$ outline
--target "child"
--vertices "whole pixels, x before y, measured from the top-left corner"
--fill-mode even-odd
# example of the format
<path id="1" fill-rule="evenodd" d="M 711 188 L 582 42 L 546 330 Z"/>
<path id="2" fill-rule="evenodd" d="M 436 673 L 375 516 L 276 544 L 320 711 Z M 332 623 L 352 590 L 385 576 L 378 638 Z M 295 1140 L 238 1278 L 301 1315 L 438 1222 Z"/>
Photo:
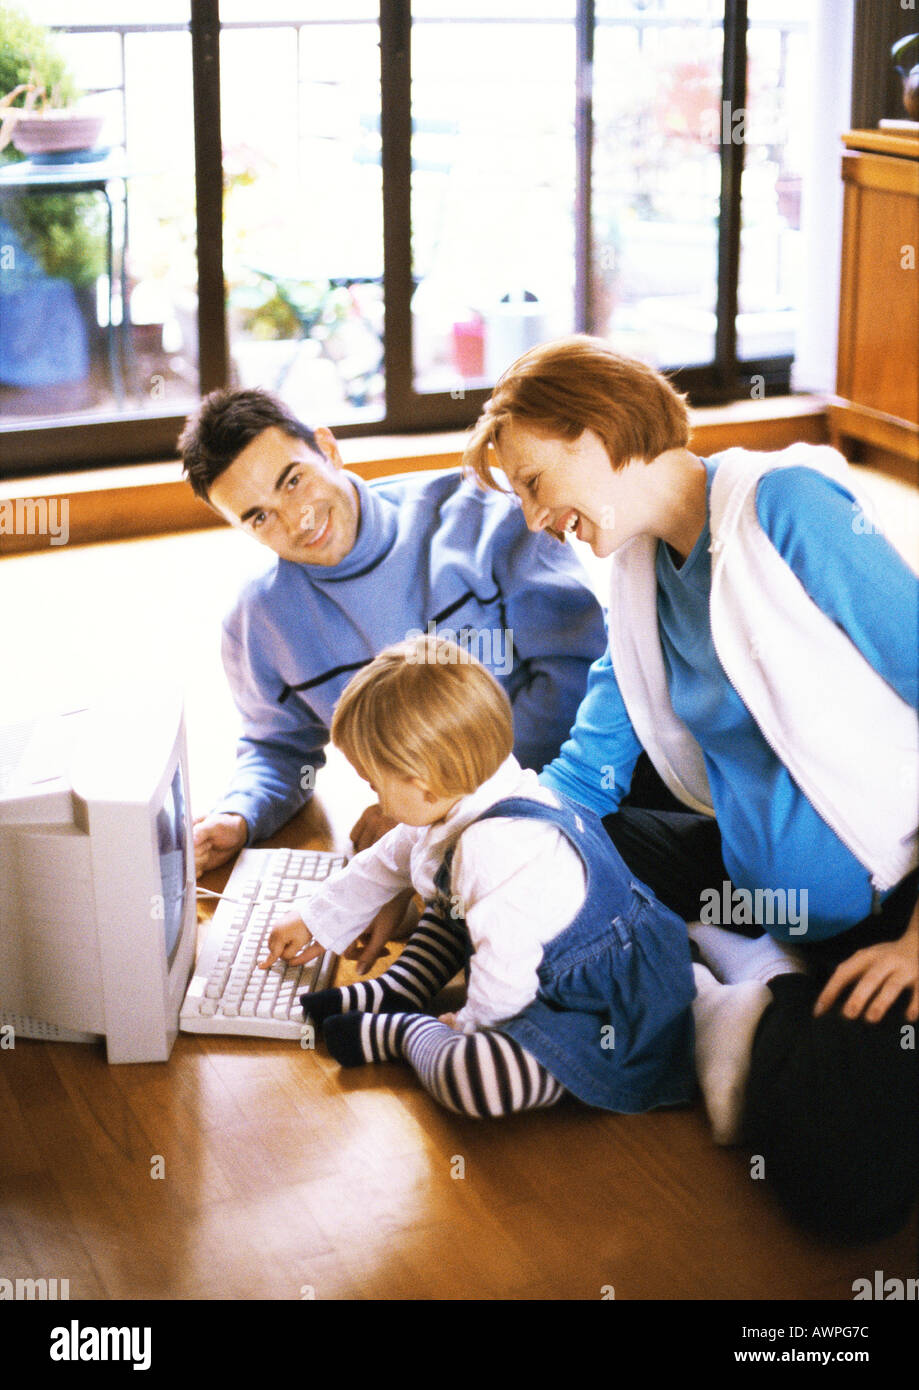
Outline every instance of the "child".
<path id="1" fill-rule="evenodd" d="M 397 963 L 376 980 L 303 997 L 305 1013 L 320 1025 L 331 1054 L 344 1066 L 391 1059 L 407 1060 L 429 1093 L 451 1110 L 474 1116 L 501 1115 L 555 1103 L 566 1090 L 590 1105 L 625 1113 L 691 1101 L 694 1090 L 692 1001 L 695 990 L 686 926 L 634 879 L 593 814 L 542 785 L 512 757 L 512 721 L 508 697 L 486 669 L 454 643 L 428 636 L 389 647 L 352 679 L 336 707 L 331 736 L 399 824 L 274 927 L 263 969 L 280 959 L 302 963 L 326 948 L 343 953 L 386 902 L 411 885 L 428 907 Z M 460 1012 L 437 1019 L 420 1012 L 468 961 L 468 999 Z"/>

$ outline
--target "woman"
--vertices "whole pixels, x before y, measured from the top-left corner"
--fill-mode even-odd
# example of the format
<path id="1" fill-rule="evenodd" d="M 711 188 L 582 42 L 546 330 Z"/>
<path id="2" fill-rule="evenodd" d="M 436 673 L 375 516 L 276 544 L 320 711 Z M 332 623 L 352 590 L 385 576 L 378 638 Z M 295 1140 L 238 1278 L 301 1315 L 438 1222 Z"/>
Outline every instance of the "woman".
<path id="1" fill-rule="evenodd" d="M 743 1140 L 765 1158 L 765 1173 L 797 1220 L 835 1238 L 874 1239 L 898 1229 L 907 1218 L 918 1186 L 915 1021 L 919 1016 L 919 909 L 917 905 L 917 616 L 917 578 L 859 509 L 847 464 L 834 450 L 798 445 L 777 455 L 735 449 L 705 460 L 690 452 L 686 404 L 661 375 L 589 338 L 578 337 L 532 349 L 502 376 L 470 439 L 465 462 L 490 487 L 496 462 L 520 500 L 530 529 L 574 534 L 612 562 L 608 653 L 594 666 L 572 735 L 541 780 L 602 814 L 608 832 L 632 870 L 684 919 L 705 924 L 692 932 L 707 969 L 697 967 L 697 1058 L 717 1140 Z M 683 810 L 623 806 L 642 749 Z"/>

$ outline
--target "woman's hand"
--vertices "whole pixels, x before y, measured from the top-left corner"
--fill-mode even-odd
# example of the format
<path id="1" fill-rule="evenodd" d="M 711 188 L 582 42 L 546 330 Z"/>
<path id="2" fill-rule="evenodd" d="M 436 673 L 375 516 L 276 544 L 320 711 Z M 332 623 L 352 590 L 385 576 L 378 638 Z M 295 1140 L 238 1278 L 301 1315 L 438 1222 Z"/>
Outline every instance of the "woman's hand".
<path id="1" fill-rule="evenodd" d="M 370 846 L 396 826 L 399 822 L 384 814 L 378 803 L 366 808 L 350 832 L 350 837 L 357 853 Z"/>
<path id="2" fill-rule="evenodd" d="M 911 1021 L 919 1020 L 919 906 L 916 907 L 906 932 L 900 939 L 861 949 L 837 967 L 815 1003 L 813 1015 L 818 1016 L 828 1011 L 848 986 L 853 986 L 840 1012 L 847 1018 L 863 1017 L 868 1022 L 879 1022 L 904 991 L 909 991 L 904 1017 Z"/>

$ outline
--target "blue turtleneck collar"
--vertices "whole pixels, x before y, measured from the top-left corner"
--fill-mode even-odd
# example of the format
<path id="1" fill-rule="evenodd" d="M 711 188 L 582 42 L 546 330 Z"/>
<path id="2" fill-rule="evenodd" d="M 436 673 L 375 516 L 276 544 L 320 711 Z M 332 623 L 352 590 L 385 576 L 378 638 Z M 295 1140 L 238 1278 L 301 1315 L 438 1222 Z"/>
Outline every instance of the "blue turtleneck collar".
<path id="1" fill-rule="evenodd" d="M 384 498 L 356 474 L 346 472 L 347 477 L 357 490 L 359 503 L 359 523 L 357 537 L 351 551 L 335 566 L 304 565 L 314 582 L 321 583 L 354 578 L 374 568 L 391 550 L 398 530 L 398 508 L 394 503 Z"/>

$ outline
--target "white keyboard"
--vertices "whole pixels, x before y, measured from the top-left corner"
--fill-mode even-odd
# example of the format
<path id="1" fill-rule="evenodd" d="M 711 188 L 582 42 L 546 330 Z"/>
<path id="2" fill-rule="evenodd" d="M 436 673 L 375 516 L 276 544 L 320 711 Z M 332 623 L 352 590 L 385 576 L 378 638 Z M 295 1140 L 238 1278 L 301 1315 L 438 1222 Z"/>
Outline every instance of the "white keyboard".
<path id="1" fill-rule="evenodd" d="M 337 957 L 329 952 L 301 967 L 278 962 L 265 972 L 257 965 L 267 954 L 267 943 L 273 921 L 289 913 L 292 900 L 306 896 L 347 861 L 343 855 L 317 851 L 244 849 L 239 856 L 211 920 L 180 1012 L 179 1029 L 187 1032 L 233 1034 L 282 1039 L 299 1039 L 305 1024 L 299 994 L 324 989 L 330 983 Z"/>

